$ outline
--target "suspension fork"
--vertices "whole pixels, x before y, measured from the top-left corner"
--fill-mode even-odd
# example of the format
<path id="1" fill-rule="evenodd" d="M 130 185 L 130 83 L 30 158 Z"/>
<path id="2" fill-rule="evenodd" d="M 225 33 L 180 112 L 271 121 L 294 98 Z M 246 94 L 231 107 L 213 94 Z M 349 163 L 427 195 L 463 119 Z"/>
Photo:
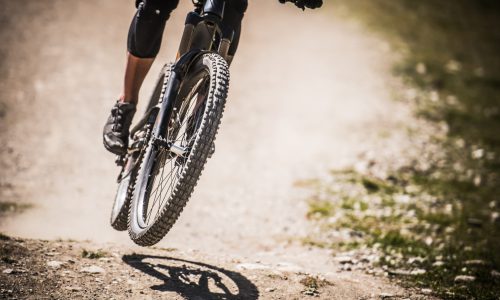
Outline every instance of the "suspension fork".
<path id="1" fill-rule="evenodd" d="M 196 50 L 192 50 L 181 57 L 176 63 L 171 73 L 164 95 L 159 104 L 159 110 L 152 134 L 152 139 L 163 139 L 166 135 L 170 120 L 172 116 L 174 105 L 178 95 L 182 80 L 187 73 L 192 63 L 198 59 L 202 55 L 210 51 Z"/>
<path id="2" fill-rule="evenodd" d="M 224 34 L 221 29 L 220 25 L 224 16 L 226 0 L 206 0 L 203 5 L 200 5 L 194 12 L 190 12 L 186 18 L 184 30 L 177 54 L 177 60 L 191 49 L 210 50 L 214 50 L 214 43 L 217 35 L 220 38 L 217 51 L 224 59 L 228 60 L 228 51 L 234 36 L 234 31 L 230 34 Z"/>
<path id="3" fill-rule="evenodd" d="M 220 28 L 220 24 L 223 18 L 226 0 L 206 0 L 201 10 L 197 10 L 188 14 L 186 19 L 184 31 L 177 55 L 177 61 L 169 79 L 164 96 L 161 100 L 159 111 L 152 134 L 152 138 L 161 140 L 165 137 L 173 111 L 175 101 L 177 97 L 183 77 L 187 72 L 191 63 L 197 59 L 201 55 L 210 51 L 213 47 L 213 43 L 217 33 L 221 39 L 219 47 L 219 52 L 226 60 L 228 51 L 231 40 L 224 39 Z M 170 147 L 171 145 L 162 145 Z"/>
<path id="4" fill-rule="evenodd" d="M 174 105 L 180 86 L 181 81 L 179 72 L 172 71 L 163 97 L 161 101 L 159 110 L 152 134 L 152 138 L 161 138 L 165 136 L 168 128 L 170 118 L 171 118 Z"/>

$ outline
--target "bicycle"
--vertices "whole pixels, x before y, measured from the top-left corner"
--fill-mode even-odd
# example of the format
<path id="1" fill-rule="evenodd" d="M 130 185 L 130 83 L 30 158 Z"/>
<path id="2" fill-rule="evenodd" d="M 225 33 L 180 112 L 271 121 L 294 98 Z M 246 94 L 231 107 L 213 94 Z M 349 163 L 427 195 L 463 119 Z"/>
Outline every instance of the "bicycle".
<path id="1" fill-rule="evenodd" d="M 149 246 L 156 244 L 167 234 L 179 216 L 191 195 L 207 160 L 214 151 L 213 145 L 223 113 L 229 86 L 229 67 L 227 61 L 234 30 L 222 30 L 221 26 L 226 0 L 193 0 L 195 9 L 187 15 L 185 25 L 178 52 L 177 61 L 173 64 L 166 64 L 161 71 L 143 117 L 130 131 L 130 141 L 127 154 L 117 157 L 116 164 L 122 168 L 117 180 L 118 186 L 110 221 L 113 228 L 120 231 L 128 230 L 130 238 L 138 245 Z M 280 2 L 292 2 L 303 8 L 303 0 L 280 0 Z"/>

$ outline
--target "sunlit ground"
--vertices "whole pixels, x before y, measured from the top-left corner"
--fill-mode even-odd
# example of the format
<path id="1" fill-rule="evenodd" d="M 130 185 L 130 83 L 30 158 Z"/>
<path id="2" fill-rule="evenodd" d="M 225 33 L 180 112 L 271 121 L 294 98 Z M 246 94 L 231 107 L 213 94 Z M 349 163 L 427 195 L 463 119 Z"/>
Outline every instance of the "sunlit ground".
<path id="1" fill-rule="evenodd" d="M 402 168 L 394 169 L 387 165 L 383 171 L 389 175 L 382 178 L 373 174 L 373 168 L 362 172 L 355 170 L 333 170 L 329 179 L 300 181 L 296 185 L 308 187 L 311 191 L 309 217 L 322 226 L 324 236 L 307 238 L 303 243 L 342 250 L 359 249 L 377 249 L 385 254 L 378 263 L 386 271 L 407 283 L 423 288 L 430 287 L 442 297 L 455 299 L 496 299 L 500 294 L 500 178 L 498 172 L 500 168 L 500 33 L 500 5 L 495 1 L 405 1 L 360 0 L 356 1 L 335 1 L 337 8 L 349 20 L 358 20 L 370 30 L 389 40 L 396 52 L 402 57 L 393 68 L 395 75 L 403 78 L 410 88 L 405 95 L 416 105 L 418 115 L 443 127 L 446 135 L 434 138 L 433 145 L 438 145 L 443 153 L 431 153 L 433 148 L 423 149 L 426 164 L 410 164 Z M 351 230 L 348 239 L 340 239 L 333 233 Z"/>

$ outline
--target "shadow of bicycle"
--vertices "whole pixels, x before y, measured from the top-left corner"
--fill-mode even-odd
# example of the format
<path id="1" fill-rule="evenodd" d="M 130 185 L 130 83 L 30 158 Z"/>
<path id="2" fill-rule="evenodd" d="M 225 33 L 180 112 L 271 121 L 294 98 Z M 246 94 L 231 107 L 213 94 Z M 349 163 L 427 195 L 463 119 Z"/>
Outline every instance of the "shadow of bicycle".
<path id="1" fill-rule="evenodd" d="M 163 292 L 175 292 L 187 299 L 195 299 L 199 300 L 210 299 L 222 299 L 226 300 L 239 299 L 258 299 L 259 295 L 259 291 L 255 285 L 245 277 L 239 273 L 203 263 L 170 257 L 135 254 L 131 255 L 123 255 L 122 260 L 127 264 L 141 271 L 146 274 L 162 281 L 162 284 L 151 286 L 151 289 Z"/>

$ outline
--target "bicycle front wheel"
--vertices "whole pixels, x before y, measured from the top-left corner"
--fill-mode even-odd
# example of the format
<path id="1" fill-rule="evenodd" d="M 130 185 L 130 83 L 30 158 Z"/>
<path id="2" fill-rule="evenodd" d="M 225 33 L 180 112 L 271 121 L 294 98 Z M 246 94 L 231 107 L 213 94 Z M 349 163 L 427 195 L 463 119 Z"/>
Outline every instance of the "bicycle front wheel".
<path id="1" fill-rule="evenodd" d="M 160 241 L 169 231 L 182 211 L 190 197 L 199 178 L 209 155 L 221 120 L 227 96 L 229 81 L 229 72 L 227 62 L 217 54 L 212 53 L 203 55 L 193 64 L 181 84 L 177 98 L 174 103 L 174 109 L 166 132 L 162 134 L 165 140 L 185 150 L 183 154 L 175 153 L 155 142 L 153 138 L 148 142 L 140 164 L 135 182 L 128 223 L 129 235 L 134 242 L 142 246 L 151 246 Z"/>
<path id="2" fill-rule="evenodd" d="M 110 222 L 111 226 L 116 230 L 121 231 L 127 230 L 128 226 L 128 216 L 130 209 L 130 204 L 137 171 L 136 164 L 135 162 L 140 158 L 136 157 L 141 154 L 135 154 L 127 155 L 125 161 L 125 165 L 121 171 L 117 190 L 111 213 Z M 173 66 L 171 63 L 164 65 L 156 82 L 152 95 L 151 95 L 145 112 L 148 112 L 152 108 L 157 105 L 159 101 L 162 97 Z"/>

